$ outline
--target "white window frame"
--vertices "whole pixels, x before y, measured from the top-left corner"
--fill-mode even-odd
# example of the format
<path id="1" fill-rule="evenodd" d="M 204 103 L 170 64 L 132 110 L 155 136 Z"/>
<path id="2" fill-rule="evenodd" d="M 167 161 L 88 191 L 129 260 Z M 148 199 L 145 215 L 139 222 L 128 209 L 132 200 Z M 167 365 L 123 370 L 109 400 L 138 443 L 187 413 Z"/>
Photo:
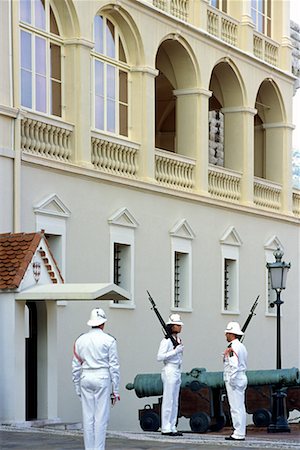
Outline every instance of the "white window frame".
<path id="1" fill-rule="evenodd" d="M 191 311 L 192 307 L 192 244 L 190 240 L 185 239 L 178 237 L 172 237 L 171 246 L 171 275 L 172 285 L 171 296 L 172 302 L 171 309 L 174 311 Z M 180 253 L 184 255 L 184 260 L 183 262 L 184 266 L 181 272 L 181 289 L 179 295 L 180 297 L 179 302 L 179 306 L 175 306 L 175 258 L 176 253 Z"/>
<path id="2" fill-rule="evenodd" d="M 91 103 L 92 109 L 92 123 L 95 130 L 123 138 L 129 138 L 129 132 L 130 128 L 129 123 L 129 114 L 130 110 L 129 103 L 130 94 L 129 90 L 130 86 L 129 78 L 130 70 L 129 64 L 119 60 L 119 55 L 118 40 L 120 37 L 125 53 L 126 59 L 128 62 L 128 57 L 126 49 L 124 45 L 125 41 L 121 34 L 118 26 L 112 19 L 100 14 L 106 23 L 107 18 L 114 26 L 116 39 L 116 53 L 114 58 L 98 52 L 94 48 L 91 52 L 91 60 L 92 68 L 91 66 L 92 82 L 92 99 Z M 103 72 L 103 77 L 104 91 L 103 95 L 104 107 L 103 128 L 96 128 L 96 109 L 95 74 L 96 60 L 102 63 L 104 67 Z M 110 65 L 114 67 L 116 75 L 115 76 L 115 131 L 108 131 L 107 118 L 107 101 L 108 97 L 107 90 L 107 67 Z M 121 103 L 124 104 L 120 99 L 119 90 L 119 71 L 123 71 L 127 73 L 127 135 L 120 134 L 120 125 L 119 108 Z M 106 33 L 104 33 L 104 42 L 103 46 L 105 49 L 105 37 Z"/>
<path id="3" fill-rule="evenodd" d="M 170 231 L 171 241 L 171 253 L 170 257 L 171 277 L 171 310 L 173 311 L 192 312 L 192 242 L 195 237 L 195 234 L 186 219 L 181 219 L 174 225 Z M 176 252 L 186 254 L 184 264 L 185 265 L 184 272 L 184 286 L 183 291 L 184 299 L 183 303 L 178 302 L 180 306 L 176 307 L 175 304 L 175 256 Z"/>
<path id="4" fill-rule="evenodd" d="M 114 308 L 133 309 L 135 308 L 134 292 L 134 288 L 135 246 L 135 242 L 134 229 L 119 225 L 111 224 L 110 227 L 110 280 L 113 284 L 114 280 L 114 243 L 129 246 L 129 267 L 127 267 L 125 272 L 126 276 L 125 284 L 120 284 L 120 287 L 130 292 L 130 300 L 116 302 L 112 301 L 110 303 L 110 307 Z"/>
<path id="5" fill-rule="evenodd" d="M 56 194 L 52 194 L 40 202 L 33 208 L 36 216 L 36 231 L 44 230 L 45 234 L 49 234 L 60 237 L 61 243 L 59 252 L 53 255 L 55 258 L 58 266 L 65 281 L 66 269 L 66 246 L 67 224 L 67 220 L 71 214 L 68 208 L 63 203 Z"/>
<path id="6" fill-rule="evenodd" d="M 50 32 L 50 24 L 49 20 L 50 14 L 50 4 L 49 0 L 45 0 L 45 29 L 41 29 L 36 27 L 32 24 L 20 20 L 19 25 L 20 58 L 20 104 L 21 102 L 22 91 L 21 80 L 21 32 L 23 31 L 31 35 L 31 59 L 32 63 L 31 70 L 31 85 L 32 89 L 31 100 L 31 106 L 26 106 L 22 105 L 22 108 L 26 109 L 57 118 L 58 117 L 63 118 L 64 113 L 63 102 L 63 82 L 64 78 L 63 65 L 63 57 L 64 51 L 63 40 L 60 36 Z M 45 92 L 46 100 L 46 111 L 41 111 L 36 108 L 36 75 L 35 40 L 36 36 L 45 40 L 45 44 L 46 48 L 45 52 L 46 76 L 45 74 L 46 82 Z M 52 79 L 51 72 L 51 55 L 50 46 L 52 43 L 60 47 L 60 64 L 61 78 L 60 82 L 61 86 L 61 115 L 59 116 L 55 115 L 50 112 L 52 107 L 51 100 L 51 83 Z M 58 20 L 52 4 L 51 6 L 52 10 L 56 20 Z M 32 19 L 34 13 L 32 12 Z"/>
<path id="7" fill-rule="evenodd" d="M 272 36 L 272 4 L 271 0 L 263 0 L 263 3 L 265 8 L 265 12 L 261 13 L 258 8 L 258 2 L 262 0 L 252 0 L 251 1 L 251 15 L 256 31 L 262 34 L 271 38 Z M 265 30 L 260 30 L 259 27 L 259 19 L 258 21 L 259 16 L 261 16 L 263 20 L 263 29 Z M 266 14 L 268 14 L 268 7 L 269 3 L 271 10 L 270 17 Z M 268 34 L 268 21 L 270 21 L 270 31 Z M 257 4 L 254 8 L 252 5 L 253 1 Z"/>
<path id="8" fill-rule="evenodd" d="M 221 246 L 221 293 L 222 291 L 221 300 L 222 300 L 221 309 L 222 314 L 227 314 L 236 315 L 240 314 L 239 306 L 239 297 L 240 285 L 239 287 L 240 269 L 239 259 L 240 255 L 240 246 L 243 244 L 237 232 L 233 226 L 229 227 L 220 240 Z M 230 290 L 231 297 L 229 300 L 229 304 L 227 310 L 225 307 L 225 260 L 230 260 L 234 262 L 231 267 L 231 280 L 232 286 Z"/>

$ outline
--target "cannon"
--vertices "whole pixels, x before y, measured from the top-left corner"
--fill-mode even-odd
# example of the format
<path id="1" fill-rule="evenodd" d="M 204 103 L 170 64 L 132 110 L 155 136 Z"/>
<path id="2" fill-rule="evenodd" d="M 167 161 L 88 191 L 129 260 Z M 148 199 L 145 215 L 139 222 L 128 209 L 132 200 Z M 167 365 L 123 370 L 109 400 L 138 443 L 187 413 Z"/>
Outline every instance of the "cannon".
<path id="1" fill-rule="evenodd" d="M 229 406 L 226 400 L 223 372 L 207 372 L 205 368 L 195 368 L 188 372 L 182 374 L 178 416 L 189 418 L 190 426 L 192 431 L 202 433 L 208 431 L 220 431 L 229 420 Z M 258 426 L 268 426 L 271 420 L 272 400 L 272 393 L 279 388 L 287 389 L 287 404 L 293 409 L 299 408 L 300 382 L 300 374 L 297 368 L 289 369 L 247 371 L 248 385 L 246 392 L 246 409 L 249 414 L 253 414 L 254 424 Z M 151 407 L 149 404 L 139 411 L 139 420 L 141 427 L 144 431 L 157 431 L 160 426 L 160 416 L 163 387 L 160 374 L 137 374 L 133 383 L 127 383 L 126 389 L 135 391 L 137 397 L 141 398 L 155 396 L 160 396 L 158 402 Z M 293 394 L 293 399 L 289 399 L 289 388 Z"/>

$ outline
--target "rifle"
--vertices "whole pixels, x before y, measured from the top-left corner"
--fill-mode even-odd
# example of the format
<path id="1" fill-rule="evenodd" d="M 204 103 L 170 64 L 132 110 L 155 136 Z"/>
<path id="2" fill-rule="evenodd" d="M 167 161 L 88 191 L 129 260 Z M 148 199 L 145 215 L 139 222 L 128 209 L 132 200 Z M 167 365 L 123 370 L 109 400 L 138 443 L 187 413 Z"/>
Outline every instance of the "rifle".
<path id="1" fill-rule="evenodd" d="M 175 349 L 179 344 L 175 338 L 173 337 L 168 328 L 165 322 L 159 312 L 153 299 L 148 290 L 147 291 L 147 295 L 148 293 L 149 300 L 152 306 L 151 310 L 152 309 L 153 309 L 161 324 L 165 333 L 165 337 L 170 339 L 171 340 L 174 347 Z"/>
<path id="2" fill-rule="evenodd" d="M 244 324 L 241 329 L 243 333 L 245 332 L 252 318 L 255 314 L 255 312 L 254 312 L 257 306 L 260 295 L 258 295 L 252 306 L 250 310 L 250 312 Z M 241 343 L 243 341 L 244 335 L 242 335 L 240 339 Z"/>

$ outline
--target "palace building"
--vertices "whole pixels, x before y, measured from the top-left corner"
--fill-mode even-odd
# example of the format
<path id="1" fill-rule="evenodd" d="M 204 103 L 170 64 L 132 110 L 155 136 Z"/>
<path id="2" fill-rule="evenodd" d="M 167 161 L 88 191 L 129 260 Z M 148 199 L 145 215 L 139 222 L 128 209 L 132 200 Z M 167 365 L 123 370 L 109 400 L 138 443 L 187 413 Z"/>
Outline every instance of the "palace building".
<path id="1" fill-rule="evenodd" d="M 81 407 L 72 384 L 71 367 L 73 341 L 86 330 L 91 308 L 101 306 L 109 316 L 105 330 L 117 338 L 121 367 L 121 402 L 112 410 L 110 429 L 139 430 L 138 410 L 156 399 L 139 399 L 124 387 L 139 373 L 159 373 L 162 367 L 155 358 L 163 332 L 148 300 L 148 289 L 165 321 L 172 312 L 179 312 L 184 323 L 182 337 L 185 349 L 183 372 L 199 366 L 211 371 L 222 371 L 222 352 L 226 343 L 223 333 L 229 321 L 245 322 L 256 296 L 260 299 L 245 337 L 250 369 L 276 369 L 276 308 L 271 307 L 276 295 L 271 286 L 266 263 L 276 261 L 272 252 L 281 247 L 286 262 L 291 262 L 281 310 L 282 367 L 300 367 L 300 234 L 300 191 L 293 187 L 292 160 L 292 104 L 299 73 L 299 57 L 291 38 L 289 0 L 5 0 L 0 2 L 0 355 L 3 365 L 0 376 L 0 423 L 42 420 L 72 422 L 81 421 Z"/>

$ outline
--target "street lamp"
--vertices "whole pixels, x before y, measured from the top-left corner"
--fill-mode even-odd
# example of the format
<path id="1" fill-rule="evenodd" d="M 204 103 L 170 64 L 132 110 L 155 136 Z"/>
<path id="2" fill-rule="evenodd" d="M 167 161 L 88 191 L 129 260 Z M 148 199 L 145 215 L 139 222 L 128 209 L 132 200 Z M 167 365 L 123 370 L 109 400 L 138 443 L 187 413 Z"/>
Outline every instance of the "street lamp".
<path id="1" fill-rule="evenodd" d="M 281 292 L 286 286 L 287 273 L 292 264 L 288 264 L 283 261 L 282 262 L 283 252 L 279 247 L 273 253 L 276 260 L 274 263 L 267 263 L 266 267 L 269 271 L 272 289 L 276 291 L 276 300 L 273 304 L 277 309 L 277 341 L 276 364 L 276 369 L 281 369 L 281 338 L 280 307 L 284 302 L 280 299 Z M 277 432 L 291 432 L 287 422 L 286 399 L 286 392 L 282 389 L 278 389 L 273 394 L 272 417 L 271 422 L 268 428 L 268 432 L 276 433 Z"/>

